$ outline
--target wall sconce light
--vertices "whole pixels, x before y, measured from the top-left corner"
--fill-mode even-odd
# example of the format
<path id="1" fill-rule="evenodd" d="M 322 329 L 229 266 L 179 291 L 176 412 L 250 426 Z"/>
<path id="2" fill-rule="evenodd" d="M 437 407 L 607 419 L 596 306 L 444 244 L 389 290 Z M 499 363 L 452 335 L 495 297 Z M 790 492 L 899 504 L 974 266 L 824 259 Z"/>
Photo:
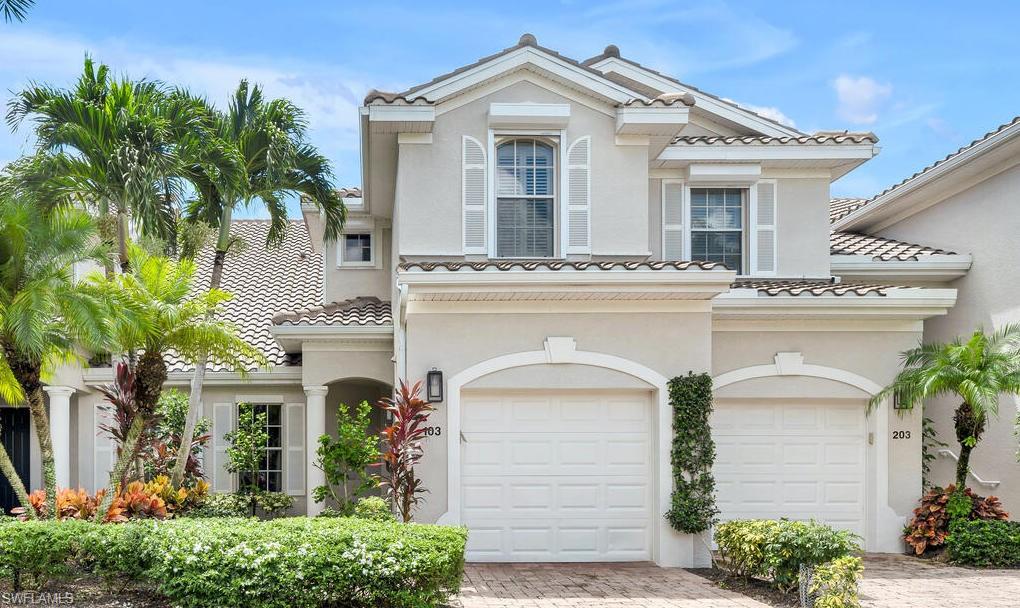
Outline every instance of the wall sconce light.
<path id="1" fill-rule="evenodd" d="M 427 401 L 430 403 L 438 403 L 443 401 L 444 385 L 442 372 L 434 368 L 427 373 L 426 380 L 426 387 Z"/>
<path id="2" fill-rule="evenodd" d="M 909 409 L 903 402 L 898 392 L 894 390 L 892 397 L 892 404 L 894 410 L 904 410 Z"/>

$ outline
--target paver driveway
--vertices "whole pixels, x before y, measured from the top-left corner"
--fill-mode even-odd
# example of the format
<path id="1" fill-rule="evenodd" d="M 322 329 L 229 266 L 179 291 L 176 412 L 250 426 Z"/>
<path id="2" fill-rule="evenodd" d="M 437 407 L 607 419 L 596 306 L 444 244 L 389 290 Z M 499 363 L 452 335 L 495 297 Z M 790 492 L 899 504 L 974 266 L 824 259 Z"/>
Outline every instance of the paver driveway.
<path id="1" fill-rule="evenodd" d="M 1020 606 L 1020 570 L 981 570 L 956 567 L 916 559 L 899 555 L 868 555 L 865 560 L 865 576 L 860 588 L 862 608 L 1015 608 Z"/>
<path id="2" fill-rule="evenodd" d="M 645 607 L 652 608 L 769 608 L 763 604 L 740 594 L 720 589 L 708 580 L 681 569 L 662 569 L 650 563 L 603 564 L 469 564 L 466 568 L 461 594 L 454 605 L 466 608 L 556 608 L 573 607 L 596 608 L 610 607 L 619 608 Z"/>

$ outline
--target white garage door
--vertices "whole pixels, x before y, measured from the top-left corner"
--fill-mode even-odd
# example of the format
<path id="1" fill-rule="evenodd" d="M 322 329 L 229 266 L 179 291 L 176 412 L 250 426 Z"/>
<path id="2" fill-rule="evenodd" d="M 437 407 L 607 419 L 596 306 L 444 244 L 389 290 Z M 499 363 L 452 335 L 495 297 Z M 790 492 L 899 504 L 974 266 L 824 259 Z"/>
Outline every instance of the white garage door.
<path id="1" fill-rule="evenodd" d="M 651 402 L 649 393 L 564 392 L 465 393 L 462 408 L 462 521 L 469 529 L 467 559 L 477 561 L 615 561 L 650 559 L 652 486 L 651 481 Z"/>
<path id="2" fill-rule="evenodd" d="M 794 404 L 773 403 L 717 402 L 712 423 L 713 433 L 717 446 L 717 457 L 714 471 L 717 483 L 720 519 L 766 518 L 815 519 L 864 536 L 865 529 L 866 449 L 865 403 L 856 401 Z"/>

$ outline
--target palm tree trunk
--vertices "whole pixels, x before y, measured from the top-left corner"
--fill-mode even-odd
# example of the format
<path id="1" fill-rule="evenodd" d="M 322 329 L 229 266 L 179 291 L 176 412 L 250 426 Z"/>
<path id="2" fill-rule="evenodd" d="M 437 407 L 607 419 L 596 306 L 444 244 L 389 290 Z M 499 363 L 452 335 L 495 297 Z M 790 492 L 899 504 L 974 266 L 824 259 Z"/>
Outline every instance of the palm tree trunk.
<path id="1" fill-rule="evenodd" d="M 969 461 L 973 448 L 969 447 L 965 445 L 961 445 L 960 453 L 956 469 L 956 485 L 957 491 L 961 493 L 965 491 L 969 469 Z"/>
<path id="2" fill-rule="evenodd" d="M 957 492 L 964 492 L 966 486 L 970 457 L 986 426 L 985 418 L 976 414 L 972 406 L 966 402 L 962 402 L 954 414 L 954 421 L 955 431 L 960 447 L 960 455 L 957 463 L 956 478 L 956 484 Z"/>
<path id="3" fill-rule="evenodd" d="M 140 410 L 133 418 L 116 463 L 110 475 L 108 488 L 95 514 L 95 521 L 99 522 L 103 521 L 119 489 L 123 492 L 123 482 L 130 465 L 133 461 L 146 423 L 145 416 Z"/>
<path id="4" fill-rule="evenodd" d="M 57 517 L 56 502 L 57 493 L 55 469 L 55 462 L 52 443 L 51 431 L 44 401 L 42 388 L 38 387 L 30 392 L 26 392 L 27 399 L 39 442 L 44 486 L 49 517 Z"/>
<path id="5" fill-rule="evenodd" d="M 36 512 L 29 499 L 27 491 L 10 458 L 9 454 L 2 444 L 0 444 L 0 472 L 11 486 L 18 499 L 19 503 L 24 509 L 25 514 L 28 519 L 36 519 Z"/>
<path id="6" fill-rule="evenodd" d="M 129 238 L 128 215 L 126 209 L 120 208 L 117 213 L 117 236 L 118 252 L 120 268 L 122 272 L 128 272 L 130 266 L 128 256 L 128 244 Z"/>
<path id="7" fill-rule="evenodd" d="M 190 384 L 189 405 L 184 429 L 171 476 L 171 487 L 179 487 L 183 482 L 194 436 L 195 427 L 202 410 L 202 393 L 207 365 L 207 355 L 203 353 L 197 358 L 194 374 Z M 219 289 L 222 283 L 222 275 L 225 258 L 230 242 L 230 226 L 232 215 L 232 205 L 225 204 L 221 215 L 219 230 L 213 262 L 210 283 L 210 289 Z"/>

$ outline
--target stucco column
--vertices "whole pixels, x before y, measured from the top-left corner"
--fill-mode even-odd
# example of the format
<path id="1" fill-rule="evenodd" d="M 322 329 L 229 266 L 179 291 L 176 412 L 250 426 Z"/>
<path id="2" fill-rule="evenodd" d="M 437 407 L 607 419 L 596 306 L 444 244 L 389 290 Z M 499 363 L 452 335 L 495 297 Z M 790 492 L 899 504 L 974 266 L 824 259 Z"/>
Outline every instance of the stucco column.
<path id="1" fill-rule="evenodd" d="M 57 488 L 65 488 L 70 487 L 70 454 L 71 450 L 70 421 L 70 399 L 76 389 L 65 386 L 46 386 L 43 390 L 49 395 L 49 414 Z"/>
<path id="2" fill-rule="evenodd" d="M 319 437 L 326 433 L 326 421 L 325 400 L 329 388 L 325 386 L 305 386 L 304 391 L 306 395 L 306 437 L 305 441 L 307 462 L 306 467 L 306 512 L 308 516 L 318 515 L 323 510 L 324 504 L 315 502 L 312 495 L 315 488 L 325 484 L 325 473 L 315 466 L 316 452 Z"/>

